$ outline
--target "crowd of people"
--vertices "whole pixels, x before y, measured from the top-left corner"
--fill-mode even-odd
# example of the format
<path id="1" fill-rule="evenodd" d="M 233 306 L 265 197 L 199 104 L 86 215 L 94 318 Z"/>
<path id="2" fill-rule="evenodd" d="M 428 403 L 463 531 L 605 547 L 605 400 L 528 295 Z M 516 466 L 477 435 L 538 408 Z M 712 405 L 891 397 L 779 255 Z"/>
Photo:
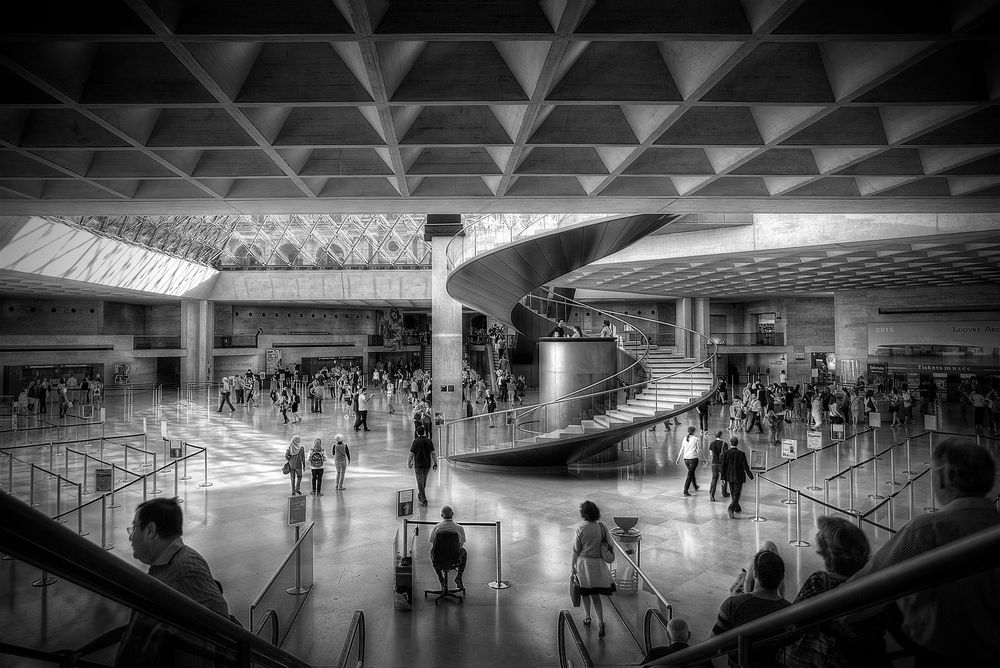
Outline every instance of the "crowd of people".
<path id="1" fill-rule="evenodd" d="M 47 414 L 51 404 L 55 403 L 61 417 L 65 417 L 69 408 L 79 404 L 99 404 L 103 402 L 104 394 L 104 386 L 99 373 L 93 378 L 86 374 L 79 380 L 72 372 L 51 379 L 45 378 L 38 378 L 30 380 L 23 386 L 14 401 L 14 412 L 19 414 L 36 415 Z"/>
<path id="2" fill-rule="evenodd" d="M 899 530 L 873 555 L 866 534 L 853 522 L 843 517 L 827 516 L 817 518 L 815 542 L 824 567 L 806 577 L 791 602 L 784 596 L 785 564 L 774 543 L 766 542 L 739 574 L 730 590 L 731 596 L 722 601 L 712 634 L 721 634 L 849 583 L 863 582 L 865 577 L 947 544 L 1000 524 L 1000 517 L 987 497 L 995 482 L 995 462 L 989 451 L 973 443 L 951 438 L 936 445 L 933 451 L 933 489 L 942 507 L 938 512 L 919 515 Z M 916 668 L 952 665 L 990 665 L 1000 653 L 1000 637 L 996 633 L 996 623 L 1000 616 L 1000 569 L 993 569 L 900 597 L 897 601 L 835 619 L 754 647 L 750 666 L 888 668 L 891 664 L 887 656 L 887 637 L 914 656 Z M 687 623 L 676 617 L 668 627 L 669 645 L 654 646 L 641 662 L 646 664 L 688 647 L 691 633 Z M 729 656 L 729 665 L 737 666 L 737 653 Z"/>

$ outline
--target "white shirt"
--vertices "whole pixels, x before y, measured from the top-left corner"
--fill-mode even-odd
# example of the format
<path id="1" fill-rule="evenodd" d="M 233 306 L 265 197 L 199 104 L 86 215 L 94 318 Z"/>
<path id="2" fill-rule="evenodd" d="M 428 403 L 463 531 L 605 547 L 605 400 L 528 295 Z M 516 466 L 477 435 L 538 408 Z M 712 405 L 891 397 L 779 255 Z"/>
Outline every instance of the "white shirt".
<path id="1" fill-rule="evenodd" d="M 701 439 L 696 435 L 689 435 L 684 438 L 678 455 L 677 462 L 683 459 L 697 459 L 700 457 L 701 445 Z"/>

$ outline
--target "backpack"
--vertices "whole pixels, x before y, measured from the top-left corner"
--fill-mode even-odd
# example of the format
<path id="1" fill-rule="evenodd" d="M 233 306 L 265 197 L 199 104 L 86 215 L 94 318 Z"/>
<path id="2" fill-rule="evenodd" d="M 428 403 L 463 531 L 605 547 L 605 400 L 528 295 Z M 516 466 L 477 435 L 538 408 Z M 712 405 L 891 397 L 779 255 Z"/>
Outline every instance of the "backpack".
<path id="1" fill-rule="evenodd" d="M 311 466 L 317 467 L 321 467 L 323 463 L 323 453 L 315 449 L 310 455 L 309 462 Z"/>

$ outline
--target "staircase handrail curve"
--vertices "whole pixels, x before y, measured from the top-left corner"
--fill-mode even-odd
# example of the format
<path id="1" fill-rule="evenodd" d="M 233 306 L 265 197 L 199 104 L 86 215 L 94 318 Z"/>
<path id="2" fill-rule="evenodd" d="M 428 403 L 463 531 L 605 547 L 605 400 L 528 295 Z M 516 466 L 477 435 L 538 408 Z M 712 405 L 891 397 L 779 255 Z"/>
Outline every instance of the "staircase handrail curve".
<path id="1" fill-rule="evenodd" d="M 532 299 L 565 303 L 589 309 L 627 323 L 624 319 L 628 318 L 665 326 L 690 333 L 701 339 L 706 343 L 709 354 L 702 360 L 695 359 L 693 363 L 682 369 L 657 377 L 651 377 L 639 382 L 611 389 L 585 394 L 579 393 L 601 384 L 634 368 L 634 364 L 625 369 L 595 383 L 548 402 L 525 408 L 517 408 L 507 409 L 493 414 L 503 416 L 502 425 L 506 420 L 506 415 L 512 412 L 515 416 L 515 430 L 530 434 L 542 433 L 525 429 L 520 425 L 536 421 L 525 419 L 545 407 L 566 401 L 586 399 L 636 388 L 655 382 L 661 382 L 686 373 L 693 369 L 701 367 L 715 359 L 717 352 L 717 345 L 711 337 L 692 329 L 683 326 L 654 319 L 608 310 L 600 309 L 564 296 L 559 296 L 559 300 L 533 295 Z M 448 429 L 455 425 L 489 419 L 489 413 L 448 421 Z M 648 357 L 649 349 L 648 338 L 641 330 L 635 329 L 643 338 L 644 352 L 637 360 L 637 364 Z M 718 385 L 715 379 L 707 394 L 711 395 Z M 511 446 L 517 440 L 512 438 Z M 619 344 L 619 349 L 627 353 Z M 554 322 L 545 316 L 539 316 Z"/>
<path id="2" fill-rule="evenodd" d="M 772 642 L 821 623 L 863 611 L 908 595 L 991 569 L 1000 568 L 1000 526 L 995 525 L 910 558 L 869 575 L 847 582 L 829 591 L 752 621 L 652 662 L 648 665 L 680 666 L 696 664 L 735 651 L 741 643 L 751 647 L 757 641 Z"/>
<path id="3" fill-rule="evenodd" d="M 192 636 L 234 650 L 236 656 L 245 656 L 249 667 L 250 660 L 261 665 L 309 668 L 308 663 L 258 637 L 252 632 L 209 609 L 169 586 L 142 572 L 93 543 L 7 493 L 0 493 L 0 515 L 5 519 L 0 525 L 0 551 L 12 557 L 148 616 L 155 618 Z"/>
<path id="4" fill-rule="evenodd" d="M 568 662 L 566 651 L 566 629 L 568 628 L 583 662 L 584 668 L 593 668 L 594 665 L 592 659 L 572 616 L 569 610 L 563 609 L 558 613 L 557 630 L 557 644 L 559 664 L 560 668 L 566 668 L 572 664 Z"/>
<path id="5" fill-rule="evenodd" d="M 452 271 L 463 263 L 476 257 L 482 252 L 486 252 L 513 241 L 540 227 L 544 229 L 560 229 L 577 225 L 588 225 L 611 219 L 620 218 L 623 214 L 565 214 L 565 218 L 552 226 L 544 226 L 538 221 L 524 226 L 514 234 L 514 227 L 506 227 L 507 239 L 499 240 L 493 245 L 479 249 L 476 243 L 476 237 L 483 236 L 483 229 L 491 222 L 485 218 L 470 225 L 466 225 L 449 240 L 445 251 L 448 272 Z M 466 257 L 464 250 L 472 239 L 473 252 Z"/>
<path id="6" fill-rule="evenodd" d="M 597 386 L 601 385 L 634 369 L 648 353 L 648 340 L 645 334 L 639 331 L 645 345 L 643 355 L 638 358 L 630 354 L 622 348 L 619 341 L 618 348 L 634 359 L 634 363 L 624 369 L 584 387 L 573 391 L 552 401 L 520 409 L 507 409 L 493 414 L 499 413 L 506 422 L 506 415 L 512 412 L 515 416 L 514 430 L 529 433 L 536 433 L 525 429 L 520 425 L 526 422 L 534 422 L 517 418 L 530 415 L 547 406 L 570 400 L 580 400 L 629 389 L 640 385 L 644 385 L 649 381 L 644 381 L 611 389 L 585 394 L 580 393 Z M 588 308 L 600 314 L 609 316 L 626 324 L 624 320 L 620 320 L 617 313 L 590 306 L 564 296 L 559 296 L 560 300 L 533 295 L 534 299 L 556 303 L 567 303 Z M 448 421 L 448 429 L 453 425 L 489 419 L 489 413 Z M 541 316 L 556 324 L 554 320 Z"/>

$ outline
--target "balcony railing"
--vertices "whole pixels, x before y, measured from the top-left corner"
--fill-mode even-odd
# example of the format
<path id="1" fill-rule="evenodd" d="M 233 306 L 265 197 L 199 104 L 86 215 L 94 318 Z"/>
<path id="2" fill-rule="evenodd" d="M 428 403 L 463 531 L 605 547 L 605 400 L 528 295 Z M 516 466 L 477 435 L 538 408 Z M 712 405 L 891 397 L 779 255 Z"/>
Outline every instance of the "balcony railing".
<path id="1" fill-rule="evenodd" d="M 785 345 L 784 332 L 712 332 L 711 337 L 721 346 L 781 346 Z"/>
<path id="2" fill-rule="evenodd" d="M 133 349 L 138 350 L 163 349 L 181 349 L 181 336 L 133 336 Z"/>

